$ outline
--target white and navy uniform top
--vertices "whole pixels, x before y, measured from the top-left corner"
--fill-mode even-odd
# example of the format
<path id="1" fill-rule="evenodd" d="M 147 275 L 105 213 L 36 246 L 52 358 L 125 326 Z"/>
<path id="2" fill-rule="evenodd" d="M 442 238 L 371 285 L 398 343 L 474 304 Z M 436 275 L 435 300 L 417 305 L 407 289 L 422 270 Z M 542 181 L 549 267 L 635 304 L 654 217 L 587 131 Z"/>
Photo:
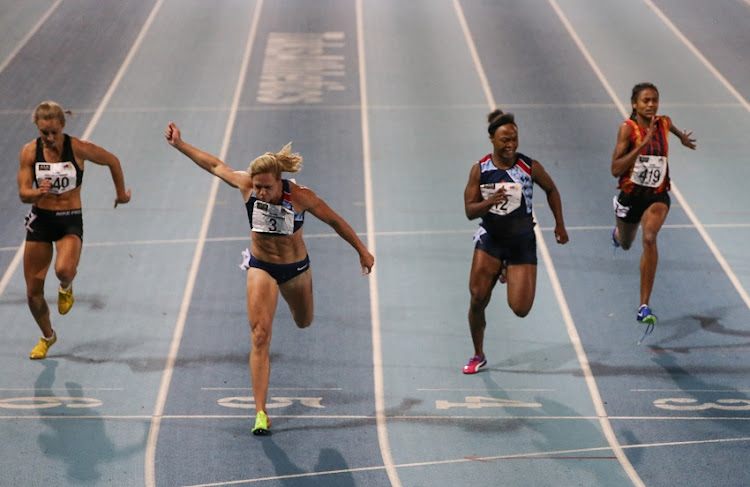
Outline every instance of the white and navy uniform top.
<path id="1" fill-rule="evenodd" d="M 505 189 L 507 200 L 492 207 L 481 219 L 480 226 L 495 239 L 501 240 L 525 235 L 533 234 L 534 223 L 532 213 L 533 181 L 531 175 L 532 159 L 520 153 L 516 153 L 517 159 L 515 164 L 507 170 L 497 168 L 492 161 L 490 153 L 477 163 L 480 167 L 480 189 L 483 199 L 487 199 L 501 187 Z"/>
<path id="2" fill-rule="evenodd" d="M 38 188 L 39 184 L 46 179 L 51 180 L 51 187 L 49 192 L 55 194 L 61 194 L 72 190 L 81 185 L 83 177 L 83 171 L 76 162 L 73 151 L 70 135 L 64 134 L 63 148 L 61 156 L 62 162 L 49 162 L 45 160 L 43 149 L 43 143 L 41 137 L 36 139 L 36 152 L 34 168 L 34 182 Z"/>
<path id="3" fill-rule="evenodd" d="M 304 212 L 298 214 L 292 206 L 290 181 L 286 179 L 282 179 L 282 184 L 283 196 L 281 204 L 274 204 L 261 201 L 256 198 L 255 191 L 252 192 L 250 198 L 245 204 L 250 225 L 251 231 L 261 233 L 272 235 L 289 235 L 297 231 L 302 228 L 304 221 Z"/>

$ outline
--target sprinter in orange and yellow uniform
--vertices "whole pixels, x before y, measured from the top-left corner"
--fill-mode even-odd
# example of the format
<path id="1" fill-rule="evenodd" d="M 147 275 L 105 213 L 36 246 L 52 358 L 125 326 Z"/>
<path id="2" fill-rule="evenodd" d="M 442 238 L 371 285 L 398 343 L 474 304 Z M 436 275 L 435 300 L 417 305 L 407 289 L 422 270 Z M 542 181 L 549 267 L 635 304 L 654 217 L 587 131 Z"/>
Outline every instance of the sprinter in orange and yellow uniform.
<path id="1" fill-rule="evenodd" d="M 649 300 L 653 287 L 658 258 L 656 239 L 669 211 L 670 203 L 670 181 L 668 161 L 668 136 L 670 132 L 676 136 L 684 146 L 694 150 L 697 146 L 691 132 L 680 131 L 666 115 L 657 115 L 659 103 L 659 92 L 652 83 L 639 83 L 633 88 L 631 98 L 632 109 L 631 117 L 621 124 L 612 158 L 611 169 L 612 175 L 618 178 L 620 192 L 613 200 L 617 226 L 612 231 L 612 245 L 628 250 L 636 236 L 639 224 L 642 229 L 643 252 L 640 263 L 640 304 L 636 319 L 652 328 L 657 323 L 657 318 L 650 309 Z"/>

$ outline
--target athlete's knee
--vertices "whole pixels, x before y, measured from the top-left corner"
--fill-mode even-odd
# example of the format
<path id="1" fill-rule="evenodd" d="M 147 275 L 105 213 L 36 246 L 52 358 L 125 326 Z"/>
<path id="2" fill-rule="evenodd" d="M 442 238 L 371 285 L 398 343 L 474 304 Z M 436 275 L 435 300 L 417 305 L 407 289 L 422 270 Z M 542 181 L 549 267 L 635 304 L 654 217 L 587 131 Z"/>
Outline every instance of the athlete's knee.
<path id="1" fill-rule="evenodd" d="M 532 308 L 533 304 L 533 297 L 530 299 L 526 298 L 520 299 L 510 299 L 508 303 L 511 309 L 515 315 L 522 318 L 528 315 Z"/>
<path id="2" fill-rule="evenodd" d="M 61 266 L 56 266 L 55 271 L 57 277 L 59 281 L 68 283 L 72 282 L 75 277 L 77 273 L 76 267 L 72 265 L 59 265 Z"/>
<path id="3" fill-rule="evenodd" d="M 490 300 L 491 294 L 489 293 L 472 289 L 471 292 L 470 306 L 470 310 L 474 312 L 483 311 L 488 305 Z"/>
<path id="4" fill-rule="evenodd" d="M 251 337 L 253 349 L 269 348 L 271 339 L 270 326 L 264 326 L 257 323 L 252 329 Z"/>
<path id="5" fill-rule="evenodd" d="M 631 248 L 634 236 L 634 235 L 627 233 L 629 232 L 617 231 L 617 242 L 622 250 L 628 250 Z"/>
<path id="6" fill-rule="evenodd" d="M 656 248 L 657 242 L 657 232 L 644 232 L 643 237 L 643 244 L 644 248 Z"/>
<path id="7" fill-rule="evenodd" d="M 312 324 L 313 320 L 313 315 L 314 314 L 310 313 L 300 317 L 298 316 L 294 316 L 294 320 L 298 328 L 303 329 L 308 327 Z"/>
<path id="8" fill-rule="evenodd" d="M 511 306 L 511 310 L 513 311 L 515 315 L 521 318 L 522 318 L 528 315 L 531 309 L 531 305 L 527 305 L 529 306 Z"/>

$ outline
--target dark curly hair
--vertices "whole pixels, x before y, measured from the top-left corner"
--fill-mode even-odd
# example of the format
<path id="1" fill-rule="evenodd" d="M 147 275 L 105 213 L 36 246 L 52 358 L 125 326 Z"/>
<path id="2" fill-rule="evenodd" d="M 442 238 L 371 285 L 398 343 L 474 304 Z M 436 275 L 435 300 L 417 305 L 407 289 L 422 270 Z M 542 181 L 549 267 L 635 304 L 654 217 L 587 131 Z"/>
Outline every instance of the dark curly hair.
<path id="1" fill-rule="evenodd" d="M 494 136 L 495 131 L 501 126 L 507 124 L 515 124 L 514 114 L 510 113 L 504 113 L 501 109 L 496 109 L 488 114 L 487 117 L 489 125 L 488 126 L 488 132 L 490 137 Z"/>

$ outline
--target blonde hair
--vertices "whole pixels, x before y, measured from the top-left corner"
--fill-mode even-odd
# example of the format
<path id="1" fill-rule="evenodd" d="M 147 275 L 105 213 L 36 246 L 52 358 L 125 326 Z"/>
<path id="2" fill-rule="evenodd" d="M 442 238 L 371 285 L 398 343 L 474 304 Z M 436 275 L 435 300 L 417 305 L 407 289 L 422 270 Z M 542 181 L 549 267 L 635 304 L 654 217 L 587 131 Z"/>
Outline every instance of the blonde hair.
<path id="1" fill-rule="evenodd" d="M 41 120 L 58 120 L 64 127 L 66 123 L 65 114 L 72 115 L 70 110 L 65 111 L 59 104 L 53 101 L 44 101 L 37 106 L 32 115 L 32 123 L 37 124 Z"/>
<path id="2" fill-rule="evenodd" d="M 278 180 L 283 172 L 295 173 L 302 169 L 302 158 L 300 154 L 291 152 L 291 141 L 277 153 L 267 152 L 253 160 L 247 169 L 247 173 L 252 177 L 258 174 L 269 173 L 274 173 Z"/>

